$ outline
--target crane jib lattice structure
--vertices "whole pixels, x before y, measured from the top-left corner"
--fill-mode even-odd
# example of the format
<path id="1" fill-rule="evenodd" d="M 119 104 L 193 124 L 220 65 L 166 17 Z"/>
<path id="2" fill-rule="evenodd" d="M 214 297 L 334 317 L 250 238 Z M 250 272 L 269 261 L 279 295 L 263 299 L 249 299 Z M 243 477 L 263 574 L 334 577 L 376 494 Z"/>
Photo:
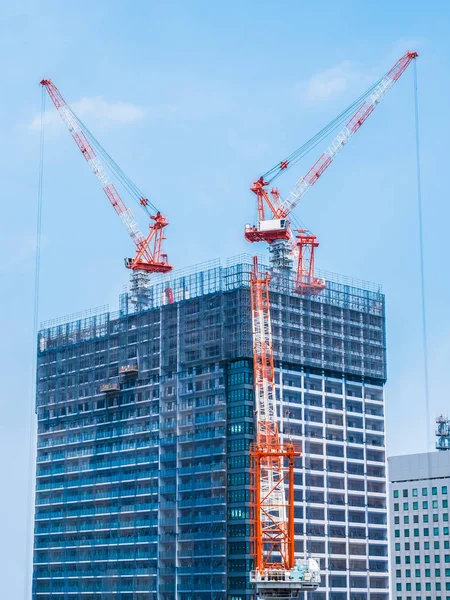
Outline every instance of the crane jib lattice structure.
<path id="1" fill-rule="evenodd" d="M 164 229 L 168 224 L 168 220 L 144 196 L 133 182 L 128 178 L 97 141 L 68 105 L 60 92 L 51 80 L 43 79 L 40 83 L 46 90 L 77 145 L 100 184 L 108 199 L 127 230 L 136 247 L 136 253 L 134 257 L 125 259 L 125 266 L 133 271 L 141 271 L 149 273 L 169 273 L 173 268 L 168 262 L 167 256 L 162 250 L 162 245 L 164 238 Z M 124 202 L 110 176 L 115 175 L 150 218 L 154 222 L 150 226 L 148 235 L 141 233 L 131 210 Z"/>

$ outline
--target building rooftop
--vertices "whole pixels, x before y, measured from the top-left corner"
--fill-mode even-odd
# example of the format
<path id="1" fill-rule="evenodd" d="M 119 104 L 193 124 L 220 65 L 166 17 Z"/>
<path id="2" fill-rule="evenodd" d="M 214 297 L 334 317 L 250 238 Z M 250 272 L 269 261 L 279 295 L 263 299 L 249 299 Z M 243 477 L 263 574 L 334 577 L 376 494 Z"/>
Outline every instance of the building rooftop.
<path id="1" fill-rule="evenodd" d="M 153 275 L 148 290 L 149 308 L 157 308 L 168 303 L 167 290 L 171 290 L 174 303 L 221 291 L 228 291 L 242 287 L 249 287 L 253 256 L 249 254 L 241 254 L 229 258 L 224 262 L 218 259 L 202 263 L 164 275 Z M 384 297 L 380 285 L 322 270 L 316 270 L 316 275 L 327 282 L 327 289 L 313 299 L 314 301 L 343 306 L 353 309 L 380 315 L 382 314 Z M 108 304 L 42 322 L 40 330 L 48 330 L 60 325 L 94 319 L 99 321 L 116 319 L 135 312 L 129 300 L 130 291 L 126 288 L 120 298 L 120 310 L 111 311 Z M 272 292 L 294 293 L 295 273 L 291 271 L 273 277 L 271 284 Z M 270 270 L 267 256 L 258 256 L 261 271 Z"/>

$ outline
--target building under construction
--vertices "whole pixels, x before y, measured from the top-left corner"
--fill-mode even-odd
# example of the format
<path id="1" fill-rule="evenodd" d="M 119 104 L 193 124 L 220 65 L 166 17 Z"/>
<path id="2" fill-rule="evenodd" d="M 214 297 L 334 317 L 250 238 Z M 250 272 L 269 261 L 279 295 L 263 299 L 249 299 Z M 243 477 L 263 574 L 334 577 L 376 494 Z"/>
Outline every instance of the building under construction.
<path id="1" fill-rule="evenodd" d="M 101 598 L 107 600 L 253 600 L 249 574 L 252 569 L 249 446 L 254 440 L 253 350 L 250 299 L 250 256 L 239 256 L 222 266 L 217 261 L 168 276 L 156 276 L 150 287 L 121 295 L 119 312 L 99 310 L 44 325 L 39 334 L 37 384 L 38 445 L 33 590 L 33 599 Z M 282 439 L 301 443 L 304 455 L 297 460 L 295 474 L 295 555 L 319 557 L 322 578 L 313 600 L 387 600 L 389 594 L 383 387 L 386 379 L 385 314 L 384 296 L 377 286 L 321 273 L 328 285 L 320 294 L 307 297 L 295 294 L 295 275 L 289 271 L 273 276 L 270 294 L 276 376 L 277 407 Z"/>

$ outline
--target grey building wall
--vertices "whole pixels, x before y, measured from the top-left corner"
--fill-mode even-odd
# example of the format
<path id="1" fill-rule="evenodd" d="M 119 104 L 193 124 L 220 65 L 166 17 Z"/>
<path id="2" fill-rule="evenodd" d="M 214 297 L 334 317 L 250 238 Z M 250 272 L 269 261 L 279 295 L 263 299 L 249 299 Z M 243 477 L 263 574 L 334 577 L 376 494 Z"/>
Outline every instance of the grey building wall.
<path id="1" fill-rule="evenodd" d="M 392 598 L 399 600 L 440 600 L 450 598 L 450 546 L 449 523 L 450 452 L 443 451 L 399 456 L 389 458 L 389 495 L 390 517 L 391 575 Z"/>

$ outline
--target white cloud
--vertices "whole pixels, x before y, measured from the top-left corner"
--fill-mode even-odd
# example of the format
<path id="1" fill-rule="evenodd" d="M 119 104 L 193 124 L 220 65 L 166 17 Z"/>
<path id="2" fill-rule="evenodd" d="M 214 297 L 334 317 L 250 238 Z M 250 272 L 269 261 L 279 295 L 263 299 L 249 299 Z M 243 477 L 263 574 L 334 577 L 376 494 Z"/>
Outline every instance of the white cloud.
<path id="1" fill-rule="evenodd" d="M 101 97 L 97 97 L 89 98 L 85 97 L 70 105 L 75 114 L 81 119 L 88 117 L 93 117 L 98 122 L 105 124 L 115 123 L 122 124 L 128 124 L 142 119 L 148 111 L 146 108 L 129 103 L 121 102 L 109 103 Z M 60 116 L 52 105 L 45 113 L 44 117 L 46 126 L 55 124 L 60 121 Z M 36 115 L 29 126 L 31 130 L 36 131 L 40 129 L 41 119 L 41 115 Z"/>
<path id="2" fill-rule="evenodd" d="M 361 73 L 355 69 L 353 64 L 349 61 L 344 61 L 336 66 L 324 70 L 317 73 L 307 80 L 296 85 L 296 89 L 304 102 L 311 104 L 321 102 L 325 102 L 332 97 L 343 93 L 349 86 L 353 82 L 361 78 Z"/>

